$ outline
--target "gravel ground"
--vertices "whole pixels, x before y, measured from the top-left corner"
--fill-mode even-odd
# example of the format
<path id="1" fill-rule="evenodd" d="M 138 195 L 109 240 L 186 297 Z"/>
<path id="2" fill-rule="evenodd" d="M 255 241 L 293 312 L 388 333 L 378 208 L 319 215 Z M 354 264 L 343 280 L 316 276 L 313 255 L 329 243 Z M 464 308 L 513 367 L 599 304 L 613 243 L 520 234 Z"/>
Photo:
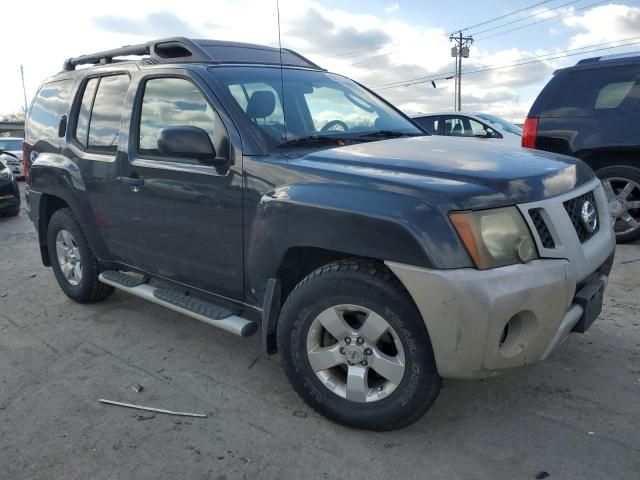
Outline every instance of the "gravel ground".
<path id="1" fill-rule="evenodd" d="M 309 410 L 290 389 L 276 358 L 263 355 L 258 335 L 244 340 L 119 292 L 100 304 L 76 305 L 61 293 L 50 270 L 41 265 L 34 229 L 24 211 L 16 218 L 0 218 L 0 479 L 240 479 L 329 478 L 530 479 L 546 477 L 561 479 L 638 479 L 640 472 L 640 243 L 619 246 L 602 316 L 585 335 L 574 334 L 545 362 L 486 381 L 448 381 L 433 409 L 419 423 L 398 432 L 374 433 L 350 430 L 331 423 Z M 99 404 L 99 397 L 177 410 L 208 413 L 207 418 L 180 418 Z M 145 387 L 138 393 L 131 384 Z"/>

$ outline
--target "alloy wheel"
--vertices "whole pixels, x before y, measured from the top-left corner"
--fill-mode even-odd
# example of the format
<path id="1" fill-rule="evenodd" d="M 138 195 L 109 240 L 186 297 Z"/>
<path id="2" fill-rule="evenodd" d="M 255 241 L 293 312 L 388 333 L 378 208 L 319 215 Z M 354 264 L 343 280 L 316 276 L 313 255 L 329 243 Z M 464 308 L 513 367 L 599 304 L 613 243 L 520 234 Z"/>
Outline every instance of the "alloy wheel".
<path id="1" fill-rule="evenodd" d="M 405 355 L 400 338 L 388 322 L 381 316 L 367 308 L 355 305 L 337 305 L 323 311 L 312 322 L 307 337 L 307 355 L 311 367 L 324 386 L 335 394 L 347 400 L 361 403 L 378 401 L 386 397 L 394 391 L 403 379 L 405 371 Z"/>
<path id="2" fill-rule="evenodd" d="M 75 286 L 79 285 L 82 279 L 82 266 L 81 257 L 78 246 L 72 234 L 65 229 L 61 229 L 57 234 L 56 239 L 56 251 L 58 263 L 64 277 L 70 284 Z"/>

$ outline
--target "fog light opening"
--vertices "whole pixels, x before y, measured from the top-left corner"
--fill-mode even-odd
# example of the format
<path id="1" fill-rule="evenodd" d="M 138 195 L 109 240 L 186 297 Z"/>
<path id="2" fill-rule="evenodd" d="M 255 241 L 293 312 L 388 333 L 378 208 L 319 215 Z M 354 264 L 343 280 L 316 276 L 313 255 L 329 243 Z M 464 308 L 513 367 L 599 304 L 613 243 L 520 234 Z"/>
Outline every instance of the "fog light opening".
<path id="1" fill-rule="evenodd" d="M 537 322 L 534 312 L 524 310 L 517 313 L 506 323 L 498 339 L 498 348 L 503 357 L 510 358 L 518 355 L 523 352 L 535 334 Z"/>

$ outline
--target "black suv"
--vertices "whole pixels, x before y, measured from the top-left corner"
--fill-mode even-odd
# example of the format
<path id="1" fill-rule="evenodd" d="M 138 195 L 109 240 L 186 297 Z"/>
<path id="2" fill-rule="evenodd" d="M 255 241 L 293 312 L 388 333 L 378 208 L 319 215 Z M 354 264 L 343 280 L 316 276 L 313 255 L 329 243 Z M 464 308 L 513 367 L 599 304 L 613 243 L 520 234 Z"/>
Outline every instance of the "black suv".
<path id="1" fill-rule="evenodd" d="M 80 303 L 104 299 L 117 288 L 243 337 L 259 330 L 266 353 L 280 352 L 285 373 L 300 396 L 319 413 L 347 425 L 378 430 L 403 427 L 420 418 L 436 400 L 443 378 L 481 378 L 546 358 L 571 330 L 582 332 L 598 317 L 615 244 L 608 217 L 605 193 L 591 169 L 579 160 L 543 152 L 429 136 L 387 102 L 357 83 L 324 70 L 295 52 L 248 44 L 174 38 L 68 59 L 62 72 L 44 81 L 28 113 L 24 156 L 27 160 L 29 214 L 37 229 L 43 264 L 51 267 L 63 292 Z M 117 61 L 124 55 L 143 55 L 140 61 Z M 76 71 L 77 64 L 96 64 Z"/>
<path id="2" fill-rule="evenodd" d="M 578 157 L 591 166 L 602 181 L 608 200 L 608 204 L 618 243 L 624 243 L 640 239 L 640 53 L 591 58 L 582 60 L 574 66 L 556 71 L 552 79 L 541 92 L 530 110 L 524 128 L 522 146 L 544 150 Z"/>

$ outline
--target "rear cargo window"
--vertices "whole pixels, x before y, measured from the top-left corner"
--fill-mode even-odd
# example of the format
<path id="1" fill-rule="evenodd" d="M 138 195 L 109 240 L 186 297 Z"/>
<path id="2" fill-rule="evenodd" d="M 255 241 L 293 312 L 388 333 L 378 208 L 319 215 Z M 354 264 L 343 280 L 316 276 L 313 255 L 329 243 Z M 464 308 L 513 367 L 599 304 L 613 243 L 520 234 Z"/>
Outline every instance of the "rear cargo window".
<path id="1" fill-rule="evenodd" d="M 637 66 L 621 66 L 617 67 L 598 68 L 570 71 L 566 73 L 559 79 L 545 105 L 541 117 L 549 117 L 589 116 L 595 115 L 599 112 L 627 108 L 636 109 L 640 100 L 639 71 Z"/>
<path id="2" fill-rule="evenodd" d="M 37 95 L 30 110 L 27 128 L 27 137 L 34 140 L 58 140 L 58 127 L 61 117 L 65 113 L 69 97 L 72 80 L 62 80 L 48 83 L 42 86 Z"/>
<path id="3" fill-rule="evenodd" d="M 126 94 L 130 81 L 128 75 L 116 75 L 101 78 L 96 93 L 90 118 L 88 138 L 88 149 L 101 153 L 115 153 L 118 145 L 120 126 Z"/>

